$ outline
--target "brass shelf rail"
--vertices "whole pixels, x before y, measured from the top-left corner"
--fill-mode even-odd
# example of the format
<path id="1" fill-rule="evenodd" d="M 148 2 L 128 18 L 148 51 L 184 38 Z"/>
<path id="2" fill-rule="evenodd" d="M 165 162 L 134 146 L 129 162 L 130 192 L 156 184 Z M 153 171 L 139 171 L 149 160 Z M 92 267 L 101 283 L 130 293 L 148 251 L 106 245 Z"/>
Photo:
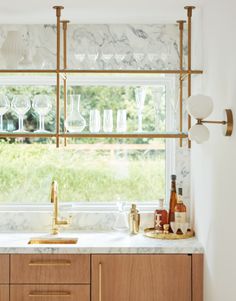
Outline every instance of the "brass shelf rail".
<path id="1" fill-rule="evenodd" d="M 64 8 L 63 6 L 54 6 L 53 8 L 56 12 L 56 26 L 57 30 L 56 47 L 56 69 L 0 69 L 0 74 L 21 74 L 25 73 L 46 74 L 56 74 L 56 133 L 4 133 L 0 133 L 0 138 L 55 138 L 57 147 L 60 147 L 61 138 L 64 140 L 64 146 L 67 146 L 67 138 L 166 138 L 164 139 L 173 138 L 180 139 L 180 146 L 183 146 L 182 139 L 188 138 L 187 134 L 182 132 L 183 128 L 183 81 L 187 79 L 188 87 L 188 96 L 191 96 L 192 75 L 202 74 L 203 70 L 192 70 L 192 12 L 195 7 L 191 6 L 186 6 L 187 14 L 188 49 L 188 58 L 187 71 L 183 67 L 183 40 L 184 20 L 177 21 L 179 24 L 179 30 L 180 40 L 179 45 L 180 59 L 179 70 L 98 70 L 68 69 L 67 62 L 67 29 L 69 22 L 68 20 L 61 20 L 61 13 Z M 67 74 L 150 74 L 175 74 L 179 76 L 180 89 L 179 94 L 179 128 L 177 133 L 152 133 L 148 132 L 136 133 L 67 133 L 65 129 L 61 132 L 62 129 L 60 125 L 60 97 L 61 87 L 63 87 L 63 100 L 64 104 L 63 108 L 65 117 L 67 113 Z M 63 57 L 63 67 L 61 67 L 61 39 L 63 45 L 63 49 L 62 53 Z M 191 128 L 191 117 L 188 115 L 188 128 Z M 61 37 L 61 26 L 63 30 L 63 40 Z M 61 76 L 63 79 L 63 85 L 61 85 L 60 80 Z M 189 140 L 188 145 L 190 149 L 191 145 Z"/>
<path id="2" fill-rule="evenodd" d="M 36 133 L 31 132 L 27 133 L 0 133 L 0 138 L 58 138 L 111 138 L 121 138 L 125 139 L 130 138 L 161 138 L 165 139 L 174 138 L 187 138 L 187 134 L 185 133 L 152 133 L 148 132 L 138 133 L 98 133 L 100 134 L 94 133 L 58 133 L 60 134 L 54 133 Z"/>
<path id="3" fill-rule="evenodd" d="M 192 74 L 194 75 L 203 74 L 203 70 L 124 70 L 100 70 L 92 69 L 94 70 L 72 69 L 49 70 L 39 69 L 34 69 L 36 70 L 30 69 L 0 69 L 0 74 L 3 73 L 3 74 L 8 73 L 48 73 L 55 74 L 59 73 L 86 74 L 183 74 L 185 75 Z"/>

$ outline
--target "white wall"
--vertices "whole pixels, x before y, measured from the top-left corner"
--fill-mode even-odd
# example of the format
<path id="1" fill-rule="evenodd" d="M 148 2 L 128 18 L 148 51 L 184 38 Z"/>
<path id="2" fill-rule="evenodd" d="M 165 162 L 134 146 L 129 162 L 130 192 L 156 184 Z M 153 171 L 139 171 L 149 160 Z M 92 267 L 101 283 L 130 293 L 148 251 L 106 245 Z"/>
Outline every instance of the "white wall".
<path id="1" fill-rule="evenodd" d="M 211 140 L 200 146 L 193 144 L 192 153 L 192 189 L 195 211 L 195 224 L 197 233 L 205 248 L 205 297 L 204 301 L 236 301 L 236 295 L 236 176 L 236 130 L 231 138 L 223 137 L 220 126 L 211 126 L 210 130 L 211 134 Z M 223 108 L 232 108 L 234 112 L 236 121 L 236 0 L 204 0 L 202 10 L 203 32 L 203 67 L 205 72 L 202 82 L 202 92 L 213 97 L 215 106 L 211 119 L 220 119 Z"/>

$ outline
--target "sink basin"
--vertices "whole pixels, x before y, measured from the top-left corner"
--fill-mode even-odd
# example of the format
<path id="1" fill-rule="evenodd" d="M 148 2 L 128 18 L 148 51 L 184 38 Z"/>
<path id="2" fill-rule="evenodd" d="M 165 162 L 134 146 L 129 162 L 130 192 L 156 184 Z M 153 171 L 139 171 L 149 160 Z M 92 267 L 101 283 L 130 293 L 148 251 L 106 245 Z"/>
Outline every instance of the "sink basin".
<path id="1" fill-rule="evenodd" d="M 72 244 L 77 244 L 78 240 L 77 238 L 73 238 L 57 237 L 47 237 L 43 238 L 31 238 L 28 243 L 29 244 L 67 244 L 65 245 Z"/>

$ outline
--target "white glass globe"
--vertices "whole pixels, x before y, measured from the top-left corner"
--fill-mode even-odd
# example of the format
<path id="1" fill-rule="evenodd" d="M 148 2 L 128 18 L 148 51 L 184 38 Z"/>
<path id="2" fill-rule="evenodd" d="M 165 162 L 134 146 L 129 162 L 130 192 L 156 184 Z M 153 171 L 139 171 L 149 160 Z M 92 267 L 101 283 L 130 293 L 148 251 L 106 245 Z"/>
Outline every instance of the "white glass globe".
<path id="1" fill-rule="evenodd" d="M 190 130 L 189 131 L 188 135 L 190 140 L 194 141 L 199 144 L 203 143 L 208 140 L 210 135 L 209 132 L 208 128 L 204 125 L 200 124 L 195 124 L 197 125 L 192 126 Z"/>
<path id="2" fill-rule="evenodd" d="M 204 119 L 206 118 L 212 113 L 213 109 L 213 102 L 211 98 L 211 97 L 203 95 L 196 95 L 194 96 L 190 96 L 187 100 L 187 102 L 186 107 L 189 114 L 196 119 Z"/>

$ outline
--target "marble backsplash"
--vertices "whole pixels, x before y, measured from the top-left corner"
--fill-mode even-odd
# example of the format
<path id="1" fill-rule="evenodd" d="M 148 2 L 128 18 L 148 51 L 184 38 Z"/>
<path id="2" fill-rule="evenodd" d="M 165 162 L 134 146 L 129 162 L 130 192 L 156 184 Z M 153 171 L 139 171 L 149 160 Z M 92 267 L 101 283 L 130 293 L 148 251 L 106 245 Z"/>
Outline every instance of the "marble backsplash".
<path id="1" fill-rule="evenodd" d="M 178 26 L 174 24 L 164 25 L 155 24 L 141 25 L 73 25 L 68 26 L 68 68 L 93 69 L 175 69 L 179 68 L 179 33 Z M 52 25 L 0 25 L 0 49 L 6 39 L 9 31 L 16 30 L 20 32 L 25 46 L 25 52 L 24 57 L 16 68 L 42 68 L 46 69 L 55 68 L 56 58 L 56 26 Z M 3 55 L 0 61 L 0 68 L 5 68 L 5 61 Z M 185 45 L 184 50 L 184 62 L 186 62 L 187 47 Z"/>

